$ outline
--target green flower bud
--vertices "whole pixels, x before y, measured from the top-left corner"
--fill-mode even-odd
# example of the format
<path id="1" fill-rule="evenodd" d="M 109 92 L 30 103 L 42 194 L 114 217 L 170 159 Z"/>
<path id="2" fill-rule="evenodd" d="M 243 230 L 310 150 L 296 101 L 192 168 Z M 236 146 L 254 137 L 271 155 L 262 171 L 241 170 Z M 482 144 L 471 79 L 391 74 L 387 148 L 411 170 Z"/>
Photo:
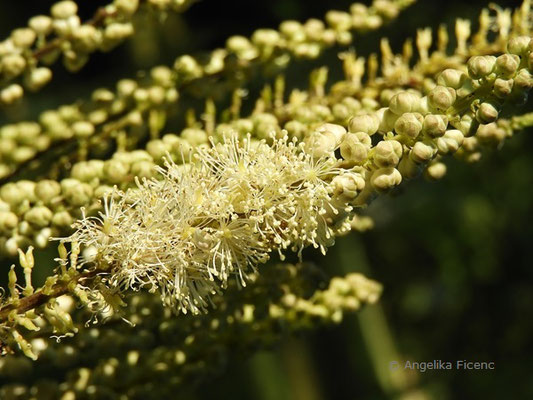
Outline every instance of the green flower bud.
<path id="1" fill-rule="evenodd" d="M 432 137 L 439 137 L 445 134 L 448 123 L 447 117 L 445 115 L 429 114 L 425 116 L 423 124 L 423 132 Z"/>
<path id="2" fill-rule="evenodd" d="M 24 218 L 28 222 L 33 225 L 39 227 L 44 227 L 49 225 L 52 219 L 53 214 L 51 210 L 44 206 L 35 206 L 25 213 Z"/>
<path id="3" fill-rule="evenodd" d="M 357 165 L 360 165 L 366 161 L 368 154 L 369 149 L 365 144 L 361 142 L 357 135 L 353 133 L 347 133 L 344 137 L 342 142 L 340 146 L 340 151 L 341 155 L 345 160 L 353 163 Z"/>
<path id="4" fill-rule="evenodd" d="M 479 107 L 476 112 L 476 118 L 480 124 L 487 124 L 495 121 L 498 117 L 498 109 L 492 104 L 487 102 L 483 102 Z"/>
<path id="5" fill-rule="evenodd" d="M 399 117 L 398 115 L 394 113 L 388 108 L 382 108 L 375 113 L 380 119 L 380 124 L 378 129 L 378 133 L 385 134 L 393 131 L 395 123 Z"/>
<path id="6" fill-rule="evenodd" d="M 119 96 L 125 97 L 129 97 L 133 95 L 138 86 L 137 82 L 133 80 L 129 79 L 123 79 L 117 82 L 117 89 Z"/>
<path id="7" fill-rule="evenodd" d="M 413 161 L 418 164 L 427 162 L 434 158 L 437 153 L 437 149 L 434 143 L 430 141 L 420 141 L 415 143 L 409 154 L 409 158 Z"/>
<path id="8" fill-rule="evenodd" d="M 131 173 L 135 176 L 140 177 L 144 177 L 148 178 L 154 176 L 155 173 L 154 164 L 153 162 L 144 160 L 140 160 L 142 161 L 137 161 L 133 163 L 131 169 Z"/>
<path id="9" fill-rule="evenodd" d="M 288 133 L 290 137 L 295 137 L 299 139 L 302 139 L 307 134 L 308 130 L 308 126 L 305 124 L 299 121 L 295 120 L 291 120 L 285 124 L 284 128 Z"/>
<path id="10" fill-rule="evenodd" d="M 526 54 L 528 51 L 531 39 L 529 36 L 519 36 L 510 39 L 507 46 L 507 51 L 514 55 L 520 56 Z"/>
<path id="11" fill-rule="evenodd" d="M 395 123 L 394 128 L 397 134 L 404 136 L 411 139 L 415 139 L 420 133 L 422 129 L 422 124 L 424 120 L 421 114 L 417 113 L 405 113 L 397 119 Z"/>
<path id="12" fill-rule="evenodd" d="M 183 56 L 179 57 L 175 60 L 173 67 L 178 73 L 178 76 L 183 80 L 187 80 L 196 79 L 202 76 L 203 72 L 202 68 L 198 62 L 192 57 L 188 55 Z"/>
<path id="13" fill-rule="evenodd" d="M 106 26 L 103 39 L 104 39 L 102 46 L 105 51 L 113 47 L 119 42 L 134 34 L 134 30 L 133 26 L 131 22 L 122 23 L 115 22 Z"/>
<path id="14" fill-rule="evenodd" d="M 454 89 L 438 85 L 427 95 L 428 103 L 429 107 L 433 109 L 438 110 L 444 111 L 453 105 L 456 99 L 456 93 Z"/>
<path id="15" fill-rule="evenodd" d="M 86 53 L 90 53 L 98 49 L 98 48 L 102 43 L 103 37 L 101 32 L 97 28 L 92 25 L 85 24 L 81 26 L 72 32 L 72 43 L 73 49 L 77 52 Z"/>
<path id="16" fill-rule="evenodd" d="M 70 215 L 68 211 L 64 210 L 61 211 L 57 212 L 53 215 L 52 220 L 52 225 L 55 226 L 63 228 L 64 227 L 70 227 L 74 220 L 72 216 Z"/>
<path id="17" fill-rule="evenodd" d="M 351 22 L 351 17 L 350 13 L 333 10 L 328 12 L 327 11 L 325 18 L 327 23 L 334 29 L 340 31 L 346 31 L 350 30 L 352 25 Z"/>
<path id="18" fill-rule="evenodd" d="M 139 5 L 139 0 L 115 0 L 114 3 L 113 3 L 119 12 L 128 16 L 130 16 L 134 14 L 137 10 Z"/>
<path id="19" fill-rule="evenodd" d="M 242 36 L 232 36 L 227 40 L 226 44 L 226 48 L 231 52 L 237 55 L 238 58 L 244 60 L 252 60 L 258 56 L 258 51 L 246 37 Z"/>
<path id="20" fill-rule="evenodd" d="M 165 66 L 156 66 L 150 70 L 150 75 L 156 84 L 160 86 L 166 87 L 170 87 L 174 85 L 173 78 L 173 73 L 171 69 Z"/>
<path id="21" fill-rule="evenodd" d="M 369 134 L 367 135 L 372 135 L 376 133 L 378 129 L 380 124 L 380 120 L 378 116 L 374 113 L 367 114 L 357 115 L 351 118 L 349 124 L 349 132 L 363 132 Z"/>
<path id="22" fill-rule="evenodd" d="M 437 84 L 441 86 L 450 87 L 454 89 L 459 89 L 463 85 L 467 78 L 467 75 L 463 72 L 459 70 L 453 69 L 446 69 L 440 73 L 437 79 Z"/>
<path id="23" fill-rule="evenodd" d="M 374 162 L 378 167 L 383 168 L 393 167 L 397 166 L 403 153 L 403 149 L 401 143 L 395 140 L 384 140 L 379 142 L 374 148 L 373 158 Z"/>
<path id="24" fill-rule="evenodd" d="M 54 18 L 61 19 L 66 19 L 77 14 L 78 9 L 77 4 L 73 1 L 67 0 L 58 2 L 51 7 L 51 14 Z"/>
<path id="25" fill-rule="evenodd" d="M 278 120 L 274 115 L 266 113 L 261 113 L 253 116 L 252 120 L 254 124 L 254 132 L 258 139 L 267 139 L 271 137 L 271 135 L 275 134 L 279 131 Z"/>
<path id="26" fill-rule="evenodd" d="M 419 106 L 420 102 L 420 98 L 414 94 L 409 92 L 400 92 L 392 97 L 389 103 L 389 109 L 395 114 L 399 116 L 405 113 L 413 112 L 418 111 Z"/>
<path id="27" fill-rule="evenodd" d="M 516 72 L 520 64 L 520 57 L 516 55 L 506 54 L 501 54 L 496 60 L 495 72 L 499 76 L 505 79 L 512 78 Z"/>
<path id="28" fill-rule="evenodd" d="M 42 180 L 37 183 L 35 187 L 35 192 L 37 199 L 41 201 L 46 204 L 49 204 L 51 201 L 59 196 L 61 192 L 60 184 L 56 181 L 50 180 Z"/>
<path id="29" fill-rule="evenodd" d="M 375 171 L 372 175 L 371 179 L 371 183 L 375 190 L 381 192 L 386 191 L 400 184 L 402 180 L 402 176 L 398 170 L 394 168 L 382 168 Z"/>
<path id="30" fill-rule="evenodd" d="M 468 72 L 469 76 L 473 79 L 480 79 L 485 77 L 492 73 L 495 67 L 496 61 L 496 57 L 492 56 L 474 56 L 469 59 L 467 63 Z"/>
<path id="31" fill-rule="evenodd" d="M 440 154 L 446 154 L 456 152 L 462 144 L 464 139 L 464 136 L 462 132 L 456 129 L 452 129 L 445 132 L 445 134 L 441 137 L 436 139 L 436 143 L 438 150 Z"/>

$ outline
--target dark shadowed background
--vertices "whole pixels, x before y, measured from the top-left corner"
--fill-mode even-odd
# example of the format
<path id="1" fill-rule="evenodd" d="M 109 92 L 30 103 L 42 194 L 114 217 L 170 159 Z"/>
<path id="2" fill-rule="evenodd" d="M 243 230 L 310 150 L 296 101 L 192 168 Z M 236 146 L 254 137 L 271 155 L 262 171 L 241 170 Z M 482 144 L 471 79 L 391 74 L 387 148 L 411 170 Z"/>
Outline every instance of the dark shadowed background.
<path id="1" fill-rule="evenodd" d="M 478 164 L 468 165 L 453 159 L 448 160 L 448 173 L 442 181 L 429 183 L 421 179 L 405 184 L 400 192 L 380 198 L 365 213 L 375 218 L 376 226 L 371 232 L 352 234 L 340 239 L 324 258 L 309 250 L 304 258 L 312 258 L 331 276 L 359 270 L 384 284 L 384 291 L 380 305 L 348 317 L 340 326 L 324 328 L 285 340 L 277 347 L 259 352 L 250 358 L 237 355 L 228 364 L 226 372 L 198 387 L 196 391 L 182 394 L 183 398 L 200 399 L 220 398 L 272 400 L 393 399 L 529 399 L 533 398 L 533 242 L 533 131 L 519 133 L 498 150 L 487 152 Z M 28 96 L 29 104 L 16 114 L 0 112 L 0 122 L 36 117 L 41 110 L 87 97 L 95 87 L 110 86 L 121 77 L 134 77 L 137 70 L 160 64 L 171 64 L 178 55 L 209 50 L 222 45 L 233 34 L 249 35 L 259 27 L 277 27 L 284 19 L 322 18 L 328 9 L 347 10 L 351 2 L 342 0 L 328 1 L 309 0 L 227 1 L 203 0 L 180 16 L 170 15 L 161 25 L 151 16 L 137 22 L 141 27 L 134 38 L 108 54 L 95 54 L 80 73 L 72 75 L 56 64 L 54 82 L 39 94 Z M 400 51 L 404 38 L 415 36 L 417 28 L 445 23 L 452 27 L 455 17 L 471 19 L 475 31 L 477 15 L 488 2 L 473 0 L 440 2 L 420 1 L 400 16 L 399 20 L 377 32 L 357 38 L 354 46 L 359 54 L 366 55 L 378 50 L 381 36 L 389 37 L 394 50 Z M 390 370 L 389 361 L 494 361 L 495 371 L 440 370 L 406 374 Z M 4 1 L 0 5 L 0 35 L 5 38 L 13 28 L 25 25 L 28 17 L 48 11 L 52 1 Z M 306 87 L 308 71 L 319 65 L 331 65 L 331 81 L 340 78 L 341 69 L 333 50 L 318 62 L 299 62 L 286 73 L 291 87 Z M 83 15 L 88 18 L 103 1 L 80 1 Z M 502 6 L 519 6 L 519 1 L 499 1 Z M 251 99 L 263 82 L 251 85 Z M 179 132 L 179 121 L 166 129 Z M 11 260 L 0 261 L 5 272 Z M 532 109 L 530 101 L 522 112 Z"/>

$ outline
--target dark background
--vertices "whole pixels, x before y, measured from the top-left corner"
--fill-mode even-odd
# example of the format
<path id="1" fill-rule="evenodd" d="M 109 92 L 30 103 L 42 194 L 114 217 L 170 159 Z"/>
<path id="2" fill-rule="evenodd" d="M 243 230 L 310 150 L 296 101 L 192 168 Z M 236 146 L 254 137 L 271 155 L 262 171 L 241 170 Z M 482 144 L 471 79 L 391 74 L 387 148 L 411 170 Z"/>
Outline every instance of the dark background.
<path id="1" fill-rule="evenodd" d="M 312 258 L 331 276 L 359 270 L 384 284 L 384 291 L 380 305 L 346 318 L 340 326 L 324 328 L 285 340 L 276 348 L 260 352 L 249 358 L 238 357 L 230 361 L 227 372 L 184 396 L 196 399 L 218 398 L 275 400 L 364 399 L 474 399 L 533 399 L 533 321 L 533 273 L 531 251 L 533 232 L 533 131 L 521 133 L 506 142 L 502 149 L 486 152 L 481 162 L 470 166 L 454 159 L 447 160 L 448 173 L 442 181 L 429 183 L 421 179 L 405 184 L 401 192 L 380 198 L 365 213 L 375 218 L 376 228 L 363 234 L 354 233 L 342 239 L 323 258 L 309 250 L 304 258 Z M 249 35 L 259 27 L 276 27 L 285 19 L 321 18 L 328 9 L 348 10 L 351 1 L 290 0 L 250 1 L 203 1 L 197 3 L 181 16 L 170 15 L 161 25 L 151 16 L 138 21 L 138 32 L 133 39 L 108 54 L 95 54 L 84 69 L 76 75 L 68 74 L 59 64 L 54 67 L 55 81 L 41 93 L 27 97 L 30 103 L 21 112 L 1 114 L 1 121 L 36 117 L 41 110 L 87 97 L 94 88 L 112 84 L 121 77 L 134 77 L 138 70 L 159 64 L 171 64 L 177 55 L 219 48 L 231 34 Z M 354 48 L 363 56 L 377 50 L 381 36 L 389 37 L 394 50 L 400 51 L 404 38 L 414 37 L 417 28 L 445 23 L 452 27 L 455 17 L 472 19 L 475 32 L 477 15 L 487 1 L 448 1 L 444 3 L 420 1 L 400 16 L 399 20 L 378 31 L 356 39 Z M 434 361 L 495 361 L 495 371 L 431 371 L 407 374 L 389 371 L 389 360 Z M 30 16 L 47 12 L 52 1 L 1 1 L 0 35 L 5 38 L 11 29 L 24 25 Z M 332 65 L 332 80 L 340 78 L 340 67 L 333 50 L 317 63 L 298 63 L 286 74 L 292 87 L 305 87 L 308 73 L 314 65 Z M 80 8 L 87 19 L 103 1 L 86 1 Z M 517 1 L 499 1 L 502 6 L 519 6 Z M 166 127 L 171 131 L 179 131 L 180 125 Z M 261 84 L 252 85 L 251 97 Z M 531 110 L 531 101 L 522 111 Z"/>

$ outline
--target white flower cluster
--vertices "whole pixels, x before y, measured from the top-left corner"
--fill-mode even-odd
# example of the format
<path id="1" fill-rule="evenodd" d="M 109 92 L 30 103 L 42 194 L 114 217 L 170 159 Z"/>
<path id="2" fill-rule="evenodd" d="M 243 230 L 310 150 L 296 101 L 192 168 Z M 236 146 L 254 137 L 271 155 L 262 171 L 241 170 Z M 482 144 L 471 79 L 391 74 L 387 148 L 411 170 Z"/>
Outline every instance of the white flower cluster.
<path id="1" fill-rule="evenodd" d="M 121 193 L 112 200 L 106 201 L 105 210 L 98 218 L 86 217 L 77 222 L 77 232 L 66 240 L 94 250 L 92 260 L 100 267 L 109 271 L 108 283 L 120 289 L 143 288 L 160 292 L 165 303 L 180 311 L 198 313 L 206 307 L 209 295 L 225 287 L 231 276 L 236 275 L 239 282 L 245 286 L 247 271 L 268 260 L 270 252 L 291 249 L 300 252 L 307 244 L 323 250 L 332 243 L 337 230 L 349 229 L 347 218 L 351 207 L 347 203 L 338 178 L 343 176 L 349 184 L 355 179 L 362 185 L 349 185 L 354 198 L 364 185 L 364 179 L 356 179 L 357 173 L 339 169 L 334 154 L 317 157 L 304 151 L 304 144 L 289 141 L 286 135 L 271 145 L 264 141 L 229 139 L 210 148 L 201 149 L 190 163 L 179 166 L 170 162 L 158 170 L 164 179 L 139 181 L 136 189 Z"/>

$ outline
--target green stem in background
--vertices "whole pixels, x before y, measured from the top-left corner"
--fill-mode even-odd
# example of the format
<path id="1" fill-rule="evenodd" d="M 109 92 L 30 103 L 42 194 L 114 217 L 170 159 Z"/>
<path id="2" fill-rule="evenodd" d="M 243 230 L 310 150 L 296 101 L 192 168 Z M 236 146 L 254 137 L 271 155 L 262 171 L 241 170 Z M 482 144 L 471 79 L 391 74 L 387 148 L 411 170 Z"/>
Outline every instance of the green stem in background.
<path id="1" fill-rule="evenodd" d="M 383 392 L 390 398 L 406 400 L 411 399 L 431 399 L 431 395 L 416 388 L 417 376 L 402 368 L 403 359 L 397 347 L 392 333 L 388 325 L 386 316 L 382 307 L 379 303 L 363 309 L 357 315 L 363 340 L 375 372 L 376 378 Z M 352 272 L 355 268 L 359 272 L 372 275 L 363 245 L 355 235 L 350 235 L 338 239 L 334 249 L 336 256 L 339 261 L 339 268 L 344 272 Z"/>

